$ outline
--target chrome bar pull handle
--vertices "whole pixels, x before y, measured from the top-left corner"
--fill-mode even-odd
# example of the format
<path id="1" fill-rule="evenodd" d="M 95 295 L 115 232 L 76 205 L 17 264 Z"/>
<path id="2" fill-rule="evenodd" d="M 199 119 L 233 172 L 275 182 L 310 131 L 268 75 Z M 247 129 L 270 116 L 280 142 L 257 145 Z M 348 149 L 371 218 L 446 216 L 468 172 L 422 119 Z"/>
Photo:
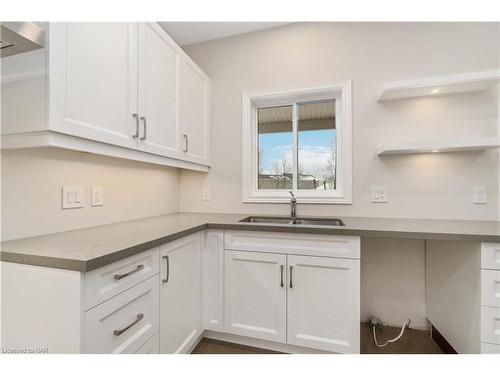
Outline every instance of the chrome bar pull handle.
<path id="1" fill-rule="evenodd" d="M 136 131 L 134 135 L 132 136 L 135 140 L 136 139 L 139 137 L 139 125 L 140 127 L 139 121 L 139 117 L 138 113 L 134 113 L 131 115 L 135 118 L 136 122 Z"/>
<path id="2" fill-rule="evenodd" d="M 139 139 L 142 140 L 146 140 L 147 136 L 147 123 L 146 118 L 145 116 L 141 116 L 140 119 L 143 123 L 144 125 L 144 129 L 143 136 Z"/>
<path id="3" fill-rule="evenodd" d="M 144 315 L 143 313 L 139 313 L 136 317 L 136 320 L 135 320 L 131 323 L 122 329 L 114 330 L 113 333 L 115 336 L 119 336 L 125 332 L 133 326 L 143 319 Z"/>
<path id="4" fill-rule="evenodd" d="M 284 287 L 284 274 L 283 276 L 284 270 L 284 265 L 280 265 L 280 286 L 283 287 Z"/>
<path id="5" fill-rule="evenodd" d="M 184 147 L 183 152 L 187 153 L 188 151 L 188 136 L 187 134 L 183 134 L 184 143 Z"/>
<path id="6" fill-rule="evenodd" d="M 290 274 L 289 287 L 292 288 L 293 288 L 293 265 L 291 265 L 289 266 L 290 270 Z"/>
<path id="7" fill-rule="evenodd" d="M 144 265 L 141 264 L 136 267 L 137 268 L 133 270 L 123 274 L 115 274 L 114 277 L 115 280 L 120 280 L 134 273 L 139 271 L 140 270 L 144 269 Z"/>
<path id="8" fill-rule="evenodd" d="M 164 283 L 168 283 L 169 279 L 169 257 L 170 256 L 166 255 L 162 257 L 165 261 L 166 259 L 166 275 L 164 279 L 162 279 L 163 284 Z"/>

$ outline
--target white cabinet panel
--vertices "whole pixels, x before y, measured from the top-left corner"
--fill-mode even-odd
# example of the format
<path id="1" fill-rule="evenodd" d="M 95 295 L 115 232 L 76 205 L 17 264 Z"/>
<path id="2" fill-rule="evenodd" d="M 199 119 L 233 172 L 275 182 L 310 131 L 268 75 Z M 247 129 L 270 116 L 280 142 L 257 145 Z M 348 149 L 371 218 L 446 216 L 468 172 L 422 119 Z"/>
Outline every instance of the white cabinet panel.
<path id="1" fill-rule="evenodd" d="M 500 243 L 486 243 L 482 242 L 481 245 L 481 268 L 486 269 L 495 269 L 500 270 Z"/>
<path id="2" fill-rule="evenodd" d="M 85 273 L 85 308 L 86 310 L 120 293 L 144 280 L 158 273 L 159 267 L 158 255 L 159 250 L 157 248 L 144 252 L 135 255 Z"/>
<path id="3" fill-rule="evenodd" d="M 303 256 L 288 256 L 288 344 L 303 346 L 341 353 L 359 353 L 360 315 L 360 264 L 358 260 Z"/>
<path id="4" fill-rule="evenodd" d="M 317 256 L 324 256 L 360 259 L 360 237 L 352 236 L 339 236 L 293 233 L 265 232 L 245 231 L 225 231 L 225 249 L 252 251 L 265 251 L 277 253 L 296 254 L 305 254 Z"/>
<path id="5" fill-rule="evenodd" d="M 157 333 L 149 340 L 134 353 L 136 354 L 159 354 L 159 334 Z"/>
<path id="6" fill-rule="evenodd" d="M 481 343 L 481 354 L 500 354 L 500 345 L 484 343 Z"/>
<path id="7" fill-rule="evenodd" d="M 50 94 L 49 125 L 50 130 L 124 147 L 137 148 L 137 141 L 133 136 L 135 132 L 135 120 L 132 116 L 137 110 L 137 23 L 88 23 L 72 22 L 70 23 L 51 23 L 49 37 L 49 90 Z"/>
<path id="8" fill-rule="evenodd" d="M 201 233 L 194 234 L 160 247 L 161 275 L 160 282 L 160 353 L 184 353 L 188 352 L 201 334 L 200 321 L 200 272 Z"/>
<path id="9" fill-rule="evenodd" d="M 154 276 L 90 310 L 85 313 L 85 352 L 102 354 L 109 353 L 134 353 L 158 331 L 159 324 L 158 307 L 159 296 L 158 291 L 158 276 Z"/>
<path id="10" fill-rule="evenodd" d="M 184 56 L 180 59 L 179 80 L 179 118 L 181 130 L 181 134 L 182 150 L 187 160 L 196 161 L 204 163 L 209 163 L 210 157 L 210 81 L 200 69 L 190 60 Z"/>
<path id="11" fill-rule="evenodd" d="M 223 323 L 223 316 L 224 300 L 223 295 L 224 265 L 223 230 L 207 230 L 205 233 L 205 242 L 202 254 L 201 282 L 202 292 L 202 328 L 222 332 L 224 328 Z"/>
<path id="12" fill-rule="evenodd" d="M 139 150 L 151 153 L 167 156 L 179 156 L 178 117 L 178 48 L 173 41 L 157 23 L 149 22 L 139 24 L 139 109 L 140 119 Z"/>
<path id="13" fill-rule="evenodd" d="M 500 344 L 500 308 L 489 307 L 481 306 L 481 342 L 493 344 Z"/>
<path id="14" fill-rule="evenodd" d="M 500 307 L 500 271 L 493 270 L 489 270 L 481 269 L 481 305 L 483 306 Z"/>
<path id="15" fill-rule="evenodd" d="M 234 251 L 225 251 L 225 332 L 284 343 L 286 339 L 286 294 L 285 276 L 286 256 L 280 254 Z"/>

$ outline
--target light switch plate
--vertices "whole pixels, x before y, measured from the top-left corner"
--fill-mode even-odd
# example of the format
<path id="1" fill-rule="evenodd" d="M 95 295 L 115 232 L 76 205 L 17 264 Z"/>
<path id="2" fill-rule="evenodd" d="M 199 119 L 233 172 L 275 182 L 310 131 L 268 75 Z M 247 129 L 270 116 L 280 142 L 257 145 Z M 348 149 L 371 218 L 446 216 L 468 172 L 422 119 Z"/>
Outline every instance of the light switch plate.
<path id="1" fill-rule="evenodd" d="M 94 186 L 92 187 L 91 198 L 91 202 L 92 206 L 103 206 L 104 204 L 104 195 L 103 188 L 101 187 Z"/>
<path id="2" fill-rule="evenodd" d="M 387 203 L 388 201 L 388 195 L 387 188 L 385 187 L 372 187 L 371 190 L 371 202 L 376 203 Z"/>
<path id="3" fill-rule="evenodd" d="M 487 188 L 483 186 L 477 186 L 473 187 L 473 204 L 487 204 Z"/>
<path id="4" fill-rule="evenodd" d="M 84 191 L 84 187 L 72 187 L 66 186 L 62 188 L 62 209 L 79 208 L 84 207 L 84 198 L 85 200 Z"/>
<path id="5" fill-rule="evenodd" d="M 210 199 L 210 188 L 206 187 L 202 189 L 202 200 L 205 201 L 209 201 Z"/>

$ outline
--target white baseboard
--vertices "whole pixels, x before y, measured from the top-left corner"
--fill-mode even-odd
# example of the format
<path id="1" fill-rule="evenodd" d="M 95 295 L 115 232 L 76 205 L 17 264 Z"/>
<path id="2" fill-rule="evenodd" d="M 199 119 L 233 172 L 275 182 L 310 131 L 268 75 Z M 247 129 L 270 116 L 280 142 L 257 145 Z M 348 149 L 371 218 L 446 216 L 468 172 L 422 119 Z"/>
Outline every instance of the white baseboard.
<path id="1" fill-rule="evenodd" d="M 282 343 L 278 343 L 265 340 L 252 338 L 231 334 L 206 330 L 203 332 L 203 337 L 229 342 L 237 344 L 255 347 L 263 349 L 292 354 L 335 354 L 335 353 L 314 349 L 292 345 Z"/>

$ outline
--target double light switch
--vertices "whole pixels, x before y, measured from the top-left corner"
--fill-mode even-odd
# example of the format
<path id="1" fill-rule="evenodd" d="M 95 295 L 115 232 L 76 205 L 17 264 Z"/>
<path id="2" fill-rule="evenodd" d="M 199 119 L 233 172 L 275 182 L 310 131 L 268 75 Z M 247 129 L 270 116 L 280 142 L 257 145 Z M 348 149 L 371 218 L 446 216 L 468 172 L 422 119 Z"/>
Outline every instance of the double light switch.
<path id="1" fill-rule="evenodd" d="M 85 192 L 84 187 L 72 187 L 66 186 L 62 188 L 62 209 L 80 208 L 84 207 L 85 197 Z M 102 206 L 104 203 L 104 197 L 103 188 L 93 186 L 91 192 L 91 206 Z"/>
<path id="2" fill-rule="evenodd" d="M 84 207 L 84 187 L 63 187 L 62 192 L 62 209 L 71 208 L 79 208 Z"/>

